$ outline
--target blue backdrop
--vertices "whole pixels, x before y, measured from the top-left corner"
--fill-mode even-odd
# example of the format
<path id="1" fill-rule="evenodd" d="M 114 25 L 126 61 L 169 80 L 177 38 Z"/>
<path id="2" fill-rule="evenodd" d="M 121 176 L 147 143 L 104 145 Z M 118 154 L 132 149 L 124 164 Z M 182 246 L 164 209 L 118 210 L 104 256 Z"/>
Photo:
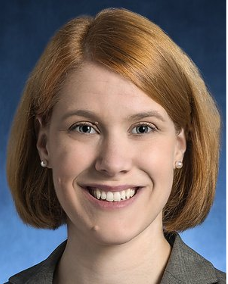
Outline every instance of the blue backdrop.
<path id="1" fill-rule="evenodd" d="M 39 230 L 24 226 L 17 215 L 7 185 L 5 174 L 6 144 L 13 115 L 21 95 L 23 87 L 30 72 L 34 66 L 49 39 L 57 29 L 70 19 L 82 14 L 94 15 L 103 8 L 110 7 L 123 7 L 144 15 L 162 27 L 176 43 L 182 47 L 199 67 L 208 86 L 218 103 L 224 122 L 220 168 L 216 199 L 213 208 L 204 224 L 196 228 L 189 230 L 182 234 L 184 241 L 213 263 L 218 269 L 225 270 L 225 125 L 225 4 L 226 0 L 143 0 L 139 1 L 127 0 L 103 0 L 98 1 L 74 0 L 63 1 L 59 0 L 2 0 L 0 4 L 0 77 L 1 86 L 0 91 L 0 232 L 0 283 L 6 281 L 9 276 L 42 260 L 66 237 L 65 226 L 55 231 Z"/>

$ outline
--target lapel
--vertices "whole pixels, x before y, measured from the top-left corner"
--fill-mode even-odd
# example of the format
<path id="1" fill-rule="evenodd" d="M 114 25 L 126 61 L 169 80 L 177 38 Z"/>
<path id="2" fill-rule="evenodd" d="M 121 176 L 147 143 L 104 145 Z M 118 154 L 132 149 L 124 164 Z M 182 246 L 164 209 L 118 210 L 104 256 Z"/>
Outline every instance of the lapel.
<path id="1" fill-rule="evenodd" d="M 53 277 L 55 269 L 62 254 L 64 250 L 66 245 L 66 241 L 65 241 L 57 247 L 47 259 L 36 265 L 32 267 L 17 274 L 10 278 L 10 283 L 17 284 L 39 284 L 43 283 L 48 284 L 52 284 L 53 282 Z"/>
<path id="2" fill-rule="evenodd" d="M 216 270 L 211 263 L 198 254 L 190 248 L 183 242 L 178 234 L 170 236 L 167 236 L 167 240 L 173 245 L 172 251 L 167 265 L 160 284 L 199 284 L 226 283 L 225 280 L 219 282 L 216 274 Z M 24 271 L 10 278 L 10 283 L 17 284 L 38 284 L 43 283 L 48 284 L 52 284 L 53 279 L 54 271 L 61 256 L 66 246 L 66 242 L 64 242 L 45 260 L 39 264 Z M 222 279 L 225 279 L 223 272 L 222 274 Z"/>
<path id="3" fill-rule="evenodd" d="M 212 264 L 190 248 L 183 242 L 178 234 L 175 237 L 175 238 L 170 258 L 169 260 L 162 278 L 161 284 L 179 284 L 177 283 L 186 284 L 202 284 L 202 283 L 206 284 L 217 283 L 218 281 L 216 274 L 215 269 Z"/>

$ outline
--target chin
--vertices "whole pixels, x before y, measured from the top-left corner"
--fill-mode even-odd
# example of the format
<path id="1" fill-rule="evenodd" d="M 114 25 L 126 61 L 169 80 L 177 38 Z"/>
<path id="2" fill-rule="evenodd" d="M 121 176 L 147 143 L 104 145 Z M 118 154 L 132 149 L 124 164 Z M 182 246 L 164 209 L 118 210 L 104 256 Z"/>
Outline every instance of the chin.
<path id="1" fill-rule="evenodd" d="M 129 242 L 133 239 L 138 235 L 138 233 L 128 232 L 124 230 L 125 231 L 111 230 L 105 231 L 104 229 L 97 227 L 98 228 L 93 228 L 93 240 L 97 243 L 101 245 L 108 246 L 112 246 L 121 245 Z"/>
<path id="2" fill-rule="evenodd" d="M 120 245 L 125 244 L 135 239 L 140 235 L 147 231 L 148 227 L 150 227 L 148 223 L 142 224 L 140 225 L 135 223 L 133 219 L 129 222 L 125 223 L 117 222 L 118 223 L 112 222 L 112 224 L 108 226 L 107 227 L 107 223 L 102 225 L 103 224 L 98 224 L 92 227 L 92 231 L 91 229 L 90 233 L 92 236 L 93 241 L 101 245 L 105 245 L 109 246 L 116 245 Z"/>

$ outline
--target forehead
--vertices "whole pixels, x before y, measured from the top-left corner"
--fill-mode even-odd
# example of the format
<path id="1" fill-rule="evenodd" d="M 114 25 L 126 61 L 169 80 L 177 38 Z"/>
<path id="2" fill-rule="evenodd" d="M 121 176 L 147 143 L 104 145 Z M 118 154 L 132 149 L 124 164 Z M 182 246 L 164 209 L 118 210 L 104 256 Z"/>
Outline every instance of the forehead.
<path id="1" fill-rule="evenodd" d="M 81 67 L 70 74 L 62 88 L 60 95 L 59 102 L 66 105 L 81 107 L 91 106 L 94 108 L 99 107 L 111 107 L 132 108 L 138 111 L 144 108 L 154 107 L 166 113 L 163 107 L 157 103 L 134 84 L 120 75 L 100 65 L 92 63 L 84 63 Z"/>
<path id="2" fill-rule="evenodd" d="M 63 87 L 63 93 L 70 93 L 73 91 L 82 91 L 84 95 L 84 93 L 97 93 L 97 94 L 101 93 L 105 97 L 111 96 L 114 92 L 116 96 L 117 95 L 125 96 L 137 97 L 144 97 L 145 93 L 138 88 L 131 82 L 120 75 L 101 65 L 93 63 L 84 63 L 80 68 L 71 73 L 67 79 Z"/>

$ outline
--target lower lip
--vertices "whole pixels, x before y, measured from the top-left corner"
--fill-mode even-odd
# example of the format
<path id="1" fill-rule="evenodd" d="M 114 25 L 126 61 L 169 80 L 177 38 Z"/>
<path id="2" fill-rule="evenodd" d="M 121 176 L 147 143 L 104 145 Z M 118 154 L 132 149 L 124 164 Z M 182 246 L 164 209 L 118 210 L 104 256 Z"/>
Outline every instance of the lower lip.
<path id="1" fill-rule="evenodd" d="M 121 201 L 111 201 L 99 200 L 92 196 L 87 189 L 82 188 L 86 196 L 89 200 L 91 202 L 96 206 L 102 209 L 111 209 L 109 210 L 124 208 L 130 206 L 139 196 L 141 192 L 141 188 L 137 190 L 136 194 L 132 197 L 128 199 Z"/>

